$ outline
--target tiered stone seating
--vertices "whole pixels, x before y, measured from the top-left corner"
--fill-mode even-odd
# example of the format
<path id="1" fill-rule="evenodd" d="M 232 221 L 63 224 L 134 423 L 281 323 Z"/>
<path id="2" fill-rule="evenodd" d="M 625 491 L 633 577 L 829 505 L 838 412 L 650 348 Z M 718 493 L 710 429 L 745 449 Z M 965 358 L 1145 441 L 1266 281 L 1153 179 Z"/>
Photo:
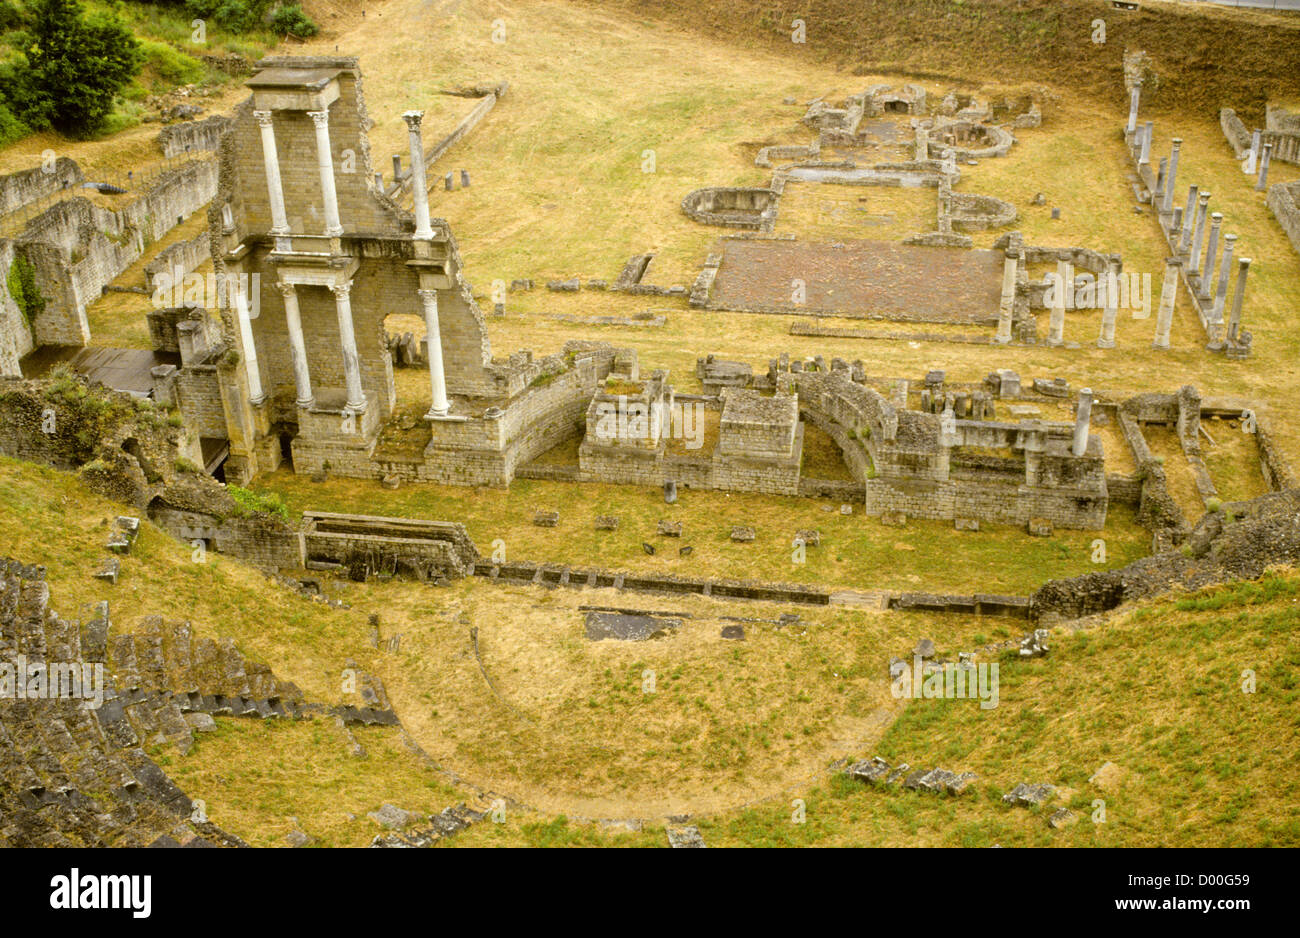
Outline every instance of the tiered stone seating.
<path id="1" fill-rule="evenodd" d="M 120 693 L 112 682 L 105 681 L 105 703 L 97 710 L 86 709 L 82 699 L 49 697 L 38 699 L 0 698 L 0 846 L 55 846 L 242 845 L 240 841 L 209 822 L 192 822 L 193 803 L 145 753 L 127 710 L 168 738 L 178 735 L 185 721 L 176 702 L 137 689 Z M 30 669 L 46 665 L 104 661 L 109 623 L 106 608 L 98 607 L 82 628 L 48 610 L 49 592 L 43 569 L 5 560 L 0 561 L 0 660 L 16 667 L 20 654 Z M 145 651 L 146 673 L 154 673 L 153 645 Z M 123 657 L 135 661 L 134 643 L 121 642 Z"/>

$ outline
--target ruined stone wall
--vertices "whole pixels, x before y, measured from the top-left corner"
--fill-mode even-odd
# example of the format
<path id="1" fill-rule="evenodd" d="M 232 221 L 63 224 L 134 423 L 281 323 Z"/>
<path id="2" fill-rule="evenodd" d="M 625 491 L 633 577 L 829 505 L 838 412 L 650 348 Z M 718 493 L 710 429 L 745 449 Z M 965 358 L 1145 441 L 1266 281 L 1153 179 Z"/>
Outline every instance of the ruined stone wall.
<path id="1" fill-rule="evenodd" d="M 231 121 L 227 116 L 216 115 L 201 121 L 190 121 L 164 126 L 158 135 L 157 142 L 165 158 L 171 158 L 191 153 L 216 151 L 220 144 L 221 135 L 229 128 Z"/>
<path id="2" fill-rule="evenodd" d="M 84 180 L 84 175 L 78 164 L 68 157 L 61 157 L 55 160 L 51 172 L 46 172 L 43 166 L 0 176 L 0 217 L 34 202 L 69 188 L 79 186 Z"/>
<path id="3" fill-rule="evenodd" d="M 15 258 L 14 242 L 0 238 L 0 376 L 18 376 L 20 372 L 20 361 L 34 346 L 30 327 L 16 301 L 10 296 L 8 288 L 8 275 Z"/>
<path id="4" fill-rule="evenodd" d="M 199 437 L 222 439 L 227 437 L 227 421 L 221 398 L 220 382 L 217 369 L 214 365 L 195 365 L 182 368 L 175 376 L 174 383 L 176 403 L 183 415 L 186 427 Z"/>
<path id="5" fill-rule="evenodd" d="M 144 268 L 148 288 L 152 294 L 159 288 L 158 277 L 165 274 L 174 289 L 179 290 L 183 285 L 180 279 L 211 259 L 210 234 L 205 230 L 194 238 L 174 244 L 160 252 Z"/>
<path id="6" fill-rule="evenodd" d="M 1300 181 L 1289 183 L 1277 183 L 1270 187 L 1267 196 L 1267 205 L 1286 233 L 1296 251 L 1300 254 Z"/>
<path id="7" fill-rule="evenodd" d="M 216 185 L 216 169 L 212 161 L 195 161 L 162 175 L 157 183 L 118 212 L 110 212 L 81 197 L 61 200 L 29 222 L 19 240 L 21 250 L 35 266 L 37 286 L 46 300 L 46 309 L 32 326 L 37 345 L 85 345 L 91 340 L 84 309 L 120 274 L 143 255 L 149 245 L 166 235 L 178 222 L 211 200 Z"/>
<path id="8" fill-rule="evenodd" d="M 149 507 L 148 518 L 177 539 L 189 544 L 199 540 L 206 549 L 234 557 L 258 567 L 271 570 L 300 568 L 300 535 L 284 522 L 264 515 L 218 517 L 207 513 L 185 510 L 160 502 Z"/>

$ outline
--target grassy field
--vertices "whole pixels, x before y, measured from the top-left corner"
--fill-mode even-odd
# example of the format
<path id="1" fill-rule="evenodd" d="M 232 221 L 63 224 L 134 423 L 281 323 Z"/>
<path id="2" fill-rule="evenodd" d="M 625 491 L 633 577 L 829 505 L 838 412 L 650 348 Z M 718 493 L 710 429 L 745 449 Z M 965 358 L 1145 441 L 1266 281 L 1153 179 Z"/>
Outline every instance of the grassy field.
<path id="1" fill-rule="evenodd" d="M 1023 662 L 1002 658 L 999 707 L 983 711 L 969 701 L 913 700 L 876 745 L 858 754 L 977 773 L 980 778 L 960 798 L 877 789 L 840 777 L 741 811 L 698 821 L 710 846 L 1295 846 L 1300 843 L 1300 785 L 1290 763 L 1300 738 L 1295 669 L 1300 660 L 1300 573 L 1286 569 L 1255 583 L 1245 583 L 1157 601 L 1119 614 L 1095 629 L 1053 636 L 1050 657 Z M 613 834 L 596 827 L 527 814 L 472 828 L 452 845 L 652 845 L 665 843 L 660 825 L 648 825 L 639 833 Z M 1059 789 L 1054 800 L 1038 810 L 1007 806 L 999 796 L 1021 782 L 1050 782 Z M 1053 831 L 1046 816 L 1064 805 L 1078 818 L 1073 826 Z M 1117 766 L 1112 779 L 1089 780 L 1108 761 Z M 1255 692 L 1243 693 L 1243 671 L 1255 672 Z M 805 823 L 793 823 L 796 796 L 804 802 Z"/>
<path id="2" fill-rule="evenodd" d="M 1109 566 L 1122 566 L 1149 552 L 1150 533 L 1136 524 L 1131 510 L 1113 506 L 1103 532 L 1059 530 L 1050 538 L 1030 538 L 1020 527 L 985 525 L 977 532 L 956 531 L 951 522 L 910 520 L 905 528 L 887 527 L 860 512 L 841 516 L 838 501 L 679 489 L 679 501 L 667 506 L 659 490 L 634 486 L 517 480 L 507 489 L 414 485 L 391 491 L 372 481 L 330 478 L 320 484 L 282 470 L 259 480 L 258 490 L 282 496 L 294 517 L 307 509 L 461 521 L 485 557 L 493 553 L 495 540 L 504 542 L 505 559 L 643 572 L 803 583 L 858 589 L 876 588 L 952 592 L 1029 593 L 1049 577 L 1074 575 Z M 794 563 L 791 545 L 796 532 L 807 527 L 821 531 L 821 546 L 807 550 L 805 563 Z M 680 540 L 655 535 L 659 519 L 680 521 L 684 529 Z M 530 522 L 537 510 L 559 510 L 560 520 L 556 527 L 536 527 Z M 754 527 L 758 537 L 748 544 L 729 541 L 732 524 Z M 1092 564 L 1092 544 L 1099 536 L 1107 542 L 1107 564 Z M 612 514 L 621 518 L 617 531 L 596 531 L 595 517 Z M 641 547 L 647 540 L 660 549 L 651 557 Z M 695 548 L 687 558 L 677 554 L 683 544 Z"/>

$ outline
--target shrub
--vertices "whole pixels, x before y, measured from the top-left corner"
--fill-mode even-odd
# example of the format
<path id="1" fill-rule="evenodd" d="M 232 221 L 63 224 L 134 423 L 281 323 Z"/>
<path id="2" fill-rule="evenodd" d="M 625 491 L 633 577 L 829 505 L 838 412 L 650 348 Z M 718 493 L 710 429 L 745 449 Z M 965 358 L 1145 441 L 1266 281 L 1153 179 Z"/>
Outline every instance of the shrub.
<path id="1" fill-rule="evenodd" d="M 272 16 L 271 27 L 276 33 L 303 38 L 311 37 L 317 34 L 319 30 L 316 24 L 302 9 L 298 3 L 288 3 L 277 8 Z"/>
<path id="2" fill-rule="evenodd" d="M 237 504 L 239 513 L 244 515 L 261 512 L 275 516 L 287 522 L 289 517 L 288 508 L 279 495 L 274 493 L 259 493 L 234 485 L 228 485 L 227 490 Z"/>

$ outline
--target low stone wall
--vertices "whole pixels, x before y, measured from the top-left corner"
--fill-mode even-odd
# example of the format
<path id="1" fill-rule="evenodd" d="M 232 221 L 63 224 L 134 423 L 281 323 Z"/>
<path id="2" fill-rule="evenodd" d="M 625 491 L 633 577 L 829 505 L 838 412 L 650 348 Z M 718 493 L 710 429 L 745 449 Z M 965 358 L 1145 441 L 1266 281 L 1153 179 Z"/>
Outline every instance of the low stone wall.
<path id="1" fill-rule="evenodd" d="M 1261 148 L 1266 144 L 1272 144 L 1271 159 L 1294 164 L 1300 164 L 1300 130 L 1283 129 L 1269 127 L 1260 132 L 1260 144 Z M 1226 139 L 1233 148 L 1235 156 L 1240 160 L 1245 158 L 1250 149 L 1253 136 L 1231 107 L 1220 110 L 1220 123 Z"/>
<path id="2" fill-rule="evenodd" d="M 166 159 L 200 152 L 216 152 L 219 147 L 221 136 L 233 123 L 229 117 L 217 115 L 201 121 L 190 121 L 169 125 L 162 128 L 157 138 L 158 145 Z"/>
<path id="3" fill-rule="evenodd" d="M 1300 254 L 1300 181 L 1288 183 L 1277 183 L 1270 187 L 1267 196 L 1267 205 L 1287 235 L 1296 251 Z"/>
<path id="4" fill-rule="evenodd" d="M 79 186 L 84 182 L 84 175 L 78 164 L 68 157 L 60 157 L 55 160 L 48 173 L 44 166 L 0 176 L 0 217 L 61 191 Z"/>
<path id="5" fill-rule="evenodd" d="M 148 288 L 151 293 L 156 292 L 159 286 L 157 282 L 159 275 L 166 274 L 172 287 L 180 289 L 183 277 L 211 259 L 210 240 L 210 233 L 205 231 L 191 239 L 179 242 L 163 250 L 151 261 L 144 268 Z"/>
<path id="6" fill-rule="evenodd" d="M 715 187 L 694 190 L 681 200 L 682 210 L 687 216 L 700 223 L 735 228 L 744 228 L 758 230 L 771 230 L 776 216 L 778 200 L 773 190 L 769 188 Z"/>

